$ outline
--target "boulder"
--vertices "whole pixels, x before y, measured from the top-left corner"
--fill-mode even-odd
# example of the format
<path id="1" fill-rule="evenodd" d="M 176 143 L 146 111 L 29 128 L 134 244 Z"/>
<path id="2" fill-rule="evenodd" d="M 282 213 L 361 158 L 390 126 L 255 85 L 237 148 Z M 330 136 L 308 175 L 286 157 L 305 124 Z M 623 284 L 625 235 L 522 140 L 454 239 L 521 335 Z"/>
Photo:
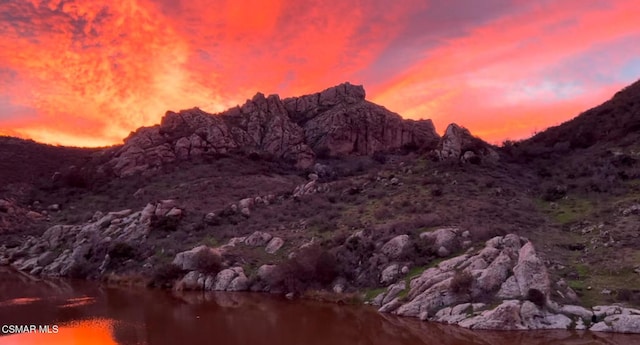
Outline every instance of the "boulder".
<path id="1" fill-rule="evenodd" d="M 232 269 L 224 269 L 217 274 L 213 286 L 213 291 L 226 291 L 232 282 L 238 275 L 236 271 Z"/>
<path id="2" fill-rule="evenodd" d="M 433 244 L 433 247 L 436 248 L 444 247 L 447 251 L 452 252 L 458 249 L 459 245 L 458 234 L 460 229 L 456 228 L 442 228 L 435 230 L 421 233 L 420 238 L 428 241 Z"/>
<path id="3" fill-rule="evenodd" d="M 528 329 L 534 330 L 553 329 L 568 329 L 573 322 L 569 317 L 561 314 L 554 314 L 541 309 L 530 301 L 525 301 L 521 303 L 520 313 L 524 326 Z"/>
<path id="4" fill-rule="evenodd" d="M 519 287 L 521 296 L 527 296 L 529 289 L 537 289 L 549 297 L 550 289 L 550 282 L 546 268 L 542 260 L 537 255 L 531 242 L 527 242 L 519 251 L 518 262 L 513 269 L 514 275 Z"/>
<path id="5" fill-rule="evenodd" d="M 513 299 L 518 298 L 522 296 L 521 291 L 515 276 L 511 276 L 501 285 L 500 289 L 496 295 L 496 297 L 503 299 Z"/>
<path id="6" fill-rule="evenodd" d="M 385 305 L 392 301 L 392 300 L 396 299 L 401 292 L 406 290 L 407 286 L 406 281 L 402 280 L 398 282 L 398 283 L 390 285 L 387 289 L 385 294 L 384 294 L 380 304 L 380 306 Z"/>
<path id="7" fill-rule="evenodd" d="M 443 136 L 437 146 L 436 153 L 437 157 L 441 160 L 455 159 L 463 162 L 478 163 L 483 160 L 494 161 L 498 160 L 499 156 L 495 149 L 489 144 L 476 137 L 472 136 L 468 129 L 462 127 L 452 122 L 447 128 Z"/>
<path id="8" fill-rule="evenodd" d="M 270 254 L 274 254 L 284 245 L 284 241 L 282 238 L 278 237 L 273 237 L 268 243 L 265 248 L 265 251 Z"/>
<path id="9" fill-rule="evenodd" d="M 589 322 L 594 314 L 594 312 L 593 311 L 580 306 L 570 305 L 566 305 L 561 307 L 560 312 L 564 314 L 576 316 L 585 320 L 589 320 Z"/>
<path id="10" fill-rule="evenodd" d="M 249 286 L 249 280 L 242 271 L 241 273 L 238 273 L 236 277 L 230 282 L 226 289 L 226 291 L 244 291 L 248 290 Z"/>
<path id="11" fill-rule="evenodd" d="M 494 309 L 484 312 L 480 315 L 460 321 L 458 325 L 467 328 L 489 330 L 523 330 L 527 329 L 522 320 L 520 313 L 520 302 L 516 300 L 509 300 L 505 301 Z"/>
<path id="12" fill-rule="evenodd" d="M 394 282 L 397 278 L 400 272 L 399 269 L 399 265 L 397 264 L 391 264 L 383 270 L 380 276 L 380 283 L 387 285 Z"/>
<path id="13" fill-rule="evenodd" d="M 214 225 L 218 224 L 219 220 L 219 218 L 216 213 L 212 212 L 208 213 L 207 213 L 204 218 L 204 222 L 210 225 Z"/>
<path id="14" fill-rule="evenodd" d="M 590 331 L 597 332 L 606 332 L 629 333 L 640 333 L 640 315 L 634 314 L 629 314 L 625 315 L 619 314 L 606 316 L 603 321 L 596 323 L 589 328 Z"/>
<path id="15" fill-rule="evenodd" d="M 196 271 L 191 271 L 175 284 L 175 290 L 200 290 L 204 288 L 206 284 L 201 284 L 201 279 L 203 276 L 202 274 Z"/>
<path id="16" fill-rule="evenodd" d="M 254 198 L 247 198 L 240 200 L 238 203 L 238 207 L 242 209 L 243 208 L 252 208 L 254 204 L 255 201 Z"/>
<path id="17" fill-rule="evenodd" d="M 478 295 L 488 292 L 494 291 L 501 287 L 509 275 L 514 265 L 514 257 L 517 255 L 509 248 L 505 248 L 499 255 L 487 268 L 483 270 L 477 281 L 476 287 L 481 290 L 476 293 Z"/>
<path id="18" fill-rule="evenodd" d="M 396 259 L 400 257 L 409 244 L 410 240 L 408 235 L 400 235 L 393 238 L 383 245 L 381 252 L 385 255 L 391 259 Z"/>
<path id="19" fill-rule="evenodd" d="M 165 216 L 168 217 L 174 218 L 178 218 L 182 217 L 183 213 L 183 212 L 180 208 L 174 207 L 168 211 Z"/>
<path id="20" fill-rule="evenodd" d="M 206 245 L 202 245 L 189 250 L 178 253 L 175 257 L 172 263 L 177 266 L 184 270 L 198 270 L 198 264 L 195 260 L 197 254 L 202 251 L 209 251 L 215 253 L 213 249 L 206 246 Z"/>
<path id="21" fill-rule="evenodd" d="M 166 200 L 162 200 L 156 204 L 154 215 L 158 217 L 162 217 L 168 215 L 166 214 L 177 206 L 177 202 L 174 200 L 168 199 Z"/>
<path id="22" fill-rule="evenodd" d="M 51 251 L 46 251 L 48 252 L 43 253 L 37 258 L 37 262 L 38 266 L 46 266 L 53 262 L 58 255 Z"/>
<path id="23" fill-rule="evenodd" d="M 275 271 L 276 267 L 276 265 L 268 265 L 266 264 L 259 267 L 256 274 L 258 278 L 259 279 L 263 281 L 269 282 L 273 280 L 273 275 Z"/>
<path id="24" fill-rule="evenodd" d="M 272 235 L 271 234 L 259 231 L 256 231 L 246 238 L 244 242 L 246 245 L 254 247 L 263 246 L 264 246 L 272 239 Z"/>

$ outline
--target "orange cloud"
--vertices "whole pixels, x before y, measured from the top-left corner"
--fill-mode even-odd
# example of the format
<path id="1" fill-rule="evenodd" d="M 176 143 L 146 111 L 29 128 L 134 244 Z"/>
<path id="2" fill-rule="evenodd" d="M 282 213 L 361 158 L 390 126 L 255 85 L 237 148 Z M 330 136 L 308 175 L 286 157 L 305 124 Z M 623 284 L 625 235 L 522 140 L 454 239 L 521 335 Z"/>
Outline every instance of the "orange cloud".
<path id="1" fill-rule="evenodd" d="M 410 118 L 434 118 L 441 127 L 453 121 L 463 124 L 490 141 L 529 136 L 533 132 L 564 121 L 605 100 L 631 80 L 635 80 L 638 76 L 626 76 L 626 80 L 615 80 L 599 85 L 590 85 L 577 73 L 588 74 L 589 70 L 576 71 L 566 66 L 567 75 L 557 75 L 558 65 L 569 64 L 575 59 L 582 58 L 600 45 L 614 42 L 618 60 L 601 61 L 590 68 L 612 74 L 622 61 L 638 55 L 640 49 L 627 46 L 621 39 L 640 36 L 640 26 L 632 15 L 640 9 L 640 5 L 631 1 L 620 1 L 608 8 L 595 3 L 576 17 L 576 10 L 584 1 L 565 1 L 536 7 L 519 15 L 502 18 L 473 29 L 469 34 L 451 40 L 429 52 L 428 56 L 399 75 L 376 88 L 375 100 L 388 105 Z"/>
<path id="2" fill-rule="evenodd" d="M 455 121 L 492 140 L 514 137 L 561 121 L 605 99 L 612 91 L 637 78 L 621 67 L 629 65 L 640 73 L 640 62 L 632 60 L 640 51 L 628 41 L 640 38 L 640 27 L 633 18 L 640 6 L 630 0 L 607 3 L 581 0 L 527 2 L 504 0 L 488 0 L 472 4 L 459 0 L 444 3 L 409 0 L 390 2 L 379 0 L 331 3 L 315 0 L 217 0 L 125 0 L 107 4 L 93 0 L 12 0 L 0 2 L 0 116 L 0 134 L 18 135 L 49 143 L 97 147 L 116 143 L 137 127 L 157 123 L 164 112 L 198 106 L 213 113 L 235 105 L 259 91 L 290 96 L 312 92 L 347 80 L 364 84 L 371 99 L 409 118 L 433 118 L 439 127 Z M 542 110 L 551 115 L 533 116 Z"/>

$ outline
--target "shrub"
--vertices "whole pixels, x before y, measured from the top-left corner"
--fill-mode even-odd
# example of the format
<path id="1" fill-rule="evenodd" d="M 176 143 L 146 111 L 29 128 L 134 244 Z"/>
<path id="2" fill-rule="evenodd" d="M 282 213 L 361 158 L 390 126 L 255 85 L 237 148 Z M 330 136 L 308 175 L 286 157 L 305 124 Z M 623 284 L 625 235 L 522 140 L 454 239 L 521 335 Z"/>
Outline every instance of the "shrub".
<path id="1" fill-rule="evenodd" d="M 616 297 L 617 301 L 622 302 L 627 302 L 632 300 L 634 296 L 634 292 L 628 289 L 621 289 L 616 292 Z"/>
<path id="2" fill-rule="evenodd" d="M 87 189 L 90 185 L 89 180 L 85 173 L 74 167 L 67 172 L 68 173 L 63 174 L 62 180 L 63 184 L 69 187 Z"/>
<path id="3" fill-rule="evenodd" d="M 135 248 L 127 243 L 123 242 L 116 242 L 109 248 L 108 253 L 112 260 L 118 260 L 125 261 L 131 259 L 135 257 L 136 252 Z"/>
<path id="4" fill-rule="evenodd" d="M 337 262 L 335 258 L 331 253 L 316 246 L 303 249 L 294 257 L 278 265 L 274 273 L 272 285 L 280 285 L 287 291 L 301 294 L 310 288 L 321 288 L 325 287 L 337 277 L 339 272 Z"/>
<path id="5" fill-rule="evenodd" d="M 480 156 L 476 155 L 474 155 L 468 159 L 468 162 L 471 164 L 477 165 L 481 164 L 482 160 Z"/>
<path id="6" fill-rule="evenodd" d="M 412 233 L 413 238 L 412 239 L 410 247 L 405 250 L 402 254 L 401 260 L 405 261 L 409 261 L 414 263 L 415 265 L 420 266 L 426 265 L 433 261 L 436 256 L 435 249 L 434 251 L 433 246 L 430 242 L 420 238 L 416 233 Z"/>
<path id="7" fill-rule="evenodd" d="M 450 286 L 451 291 L 457 294 L 466 294 L 470 292 L 473 282 L 473 276 L 467 271 L 457 271 L 451 281 Z"/>
<path id="8" fill-rule="evenodd" d="M 221 257 L 215 253 L 210 250 L 206 249 L 207 250 L 201 250 L 194 254 L 193 260 L 195 265 L 196 270 L 206 274 L 215 275 L 221 270 L 223 266 Z"/>
<path id="9" fill-rule="evenodd" d="M 182 276 L 184 272 L 180 267 L 171 263 L 163 264 L 157 267 L 154 272 L 151 279 L 148 284 L 149 287 L 167 288 L 172 286 L 174 282 Z"/>
<path id="10" fill-rule="evenodd" d="M 155 215 L 151 217 L 150 226 L 152 230 L 159 231 L 172 232 L 177 230 L 180 220 L 178 217 L 174 217 L 156 216 Z"/>
<path id="11" fill-rule="evenodd" d="M 373 152 L 372 159 L 375 161 L 380 164 L 385 164 L 387 161 L 387 157 L 384 153 L 380 151 L 376 151 L 374 154 Z"/>
<path id="12" fill-rule="evenodd" d="M 563 198 L 567 193 L 567 188 L 564 186 L 557 185 L 555 186 L 550 186 L 545 189 L 543 196 L 543 200 L 551 202 L 556 201 Z"/>
<path id="13" fill-rule="evenodd" d="M 336 230 L 338 225 L 336 220 L 337 216 L 330 213 L 328 214 L 324 214 L 318 215 L 311 218 L 308 224 L 310 227 L 316 230 L 321 233 L 328 232 Z"/>
<path id="14" fill-rule="evenodd" d="M 533 288 L 532 288 L 528 290 L 527 295 L 527 300 L 533 303 L 540 308 L 544 307 L 546 304 L 546 297 L 544 293 L 537 289 Z"/>
<path id="15" fill-rule="evenodd" d="M 383 207 L 380 207 L 374 211 L 374 215 L 375 219 L 379 220 L 383 220 L 392 218 L 393 216 L 392 212 L 387 207 L 381 206 Z"/>

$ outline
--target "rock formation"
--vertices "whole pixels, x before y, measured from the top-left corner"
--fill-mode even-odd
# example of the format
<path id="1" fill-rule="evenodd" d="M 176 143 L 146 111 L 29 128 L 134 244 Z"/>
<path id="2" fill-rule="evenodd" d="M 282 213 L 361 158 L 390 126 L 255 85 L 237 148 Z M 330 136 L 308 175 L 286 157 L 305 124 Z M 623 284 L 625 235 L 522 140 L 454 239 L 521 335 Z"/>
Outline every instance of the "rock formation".
<path id="1" fill-rule="evenodd" d="M 465 254 L 448 259 L 429 269 L 413 279 L 392 284 L 371 302 L 382 312 L 457 325 L 472 329 L 504 330 L 573 329 L 588 329 L 595 331 L 634 333 L 640 332 L 640 310 L 615 306 L 597 306 L 591 309 L 572 305 L 561 306 L 550 300 L 550 280 L 544 264 L 529 241 L 514 234 L 496 237 L 486 242 L 486 246 L 480 250 L 469 249 Z M 488 305 L 497 301 L 498 305 L 492 308 Z"/>
<path id="2" fill-rule="evenodd" d="M 477 164 L 484 160 L 494 161 L 499 158 L 497 152 L 487 143 L 478 138 L 472 136 L 468 129 L 461 127 L 454 123 L 448 126 L 435 151 L 439 160 L 445 160 L 454 159 Z"/>
<path id="3" fill-rule="evenodd" d="M 408 145 L 418 147 L 433 145 L 439 139 L 430 120 L 404 120 L 398 115 L 382 107 L 365 100 L 364 87 L 345 83 L 315 94 L 281 100 L 277 95 L 265 96 L 259 93 L 242 105 L 216 115 L 209 114 L 197 108 L 177 112 L 167 112 L 159 125 L 141 128 L 125 139 L 125 144 L 115 152 L 110 164 L 116 174 L 120 176 L 130 175 L 160 166 L 165 163 L 206 154 L 223 154 L 237 150 L 266 154 L 289 161 L 302 168 L 313 166 L 316 154 L 329 155 L 366 155 L 381 151 L 395 150 Z"/>
<path id="4" fill-rule="evenodd" d="M 165 200 L 155 203 L 150 203 L 142 210 L 135 212 L 129 209 L 120 211 L 106 213 L 96 212 L 90 221 L 84 224 L 76 225 L 54 225 L 47 230 L 39 237 L 30 236 L 21 246 L 9 249 L 0 255 L 0 262 L 10 263 L 17 269 L 35 275 L 61 277 L 76 277 L 99 276 L 116 261 L 130 259 L 128 255 L 145 242 L 152 228 L 152 220 L 157 219 L 166 219 L 182 216 L 173 200 Z M 135 261 L 130 264 L 136 265 Z"/>

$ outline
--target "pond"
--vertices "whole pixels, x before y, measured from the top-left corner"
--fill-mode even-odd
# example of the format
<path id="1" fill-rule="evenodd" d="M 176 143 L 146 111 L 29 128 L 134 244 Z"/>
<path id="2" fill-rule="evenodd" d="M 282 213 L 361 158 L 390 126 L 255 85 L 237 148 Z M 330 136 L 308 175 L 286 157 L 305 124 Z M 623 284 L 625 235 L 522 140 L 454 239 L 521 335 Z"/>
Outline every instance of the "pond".
<path id="1" fill-rule="evenodd" d="M 627 344 L 640 343 L 640 336 L 634 335 L 564 331 L 496 332 L 467 330 L 456 326 L 450 326 L 381 314 L 371 307 L 333 304 L 301 300 L 288 300 L 282 297 L 265 294 L 241 293 L 181 293 L 154 290 L 106 287 L 93 282 L 62 280 L 42 280 L 6 270 L 0 270 L 0 344 L 141 344 L 244 344 L 258 345 L 327 344 L 335 345 L 376 344 L 392 345 L 429 344 Z"/>

